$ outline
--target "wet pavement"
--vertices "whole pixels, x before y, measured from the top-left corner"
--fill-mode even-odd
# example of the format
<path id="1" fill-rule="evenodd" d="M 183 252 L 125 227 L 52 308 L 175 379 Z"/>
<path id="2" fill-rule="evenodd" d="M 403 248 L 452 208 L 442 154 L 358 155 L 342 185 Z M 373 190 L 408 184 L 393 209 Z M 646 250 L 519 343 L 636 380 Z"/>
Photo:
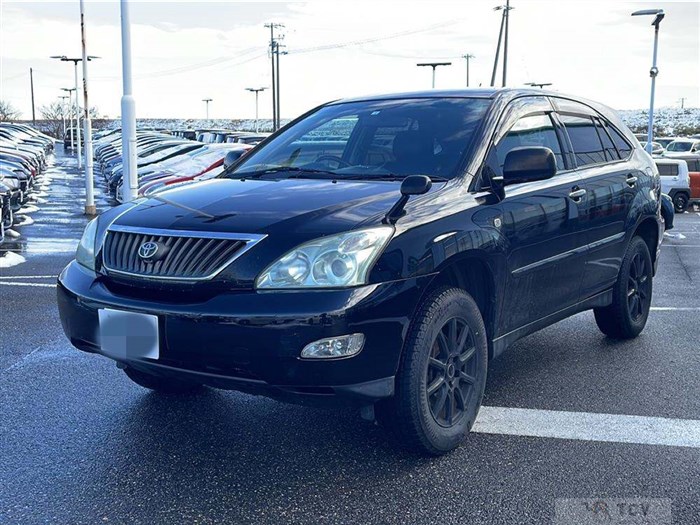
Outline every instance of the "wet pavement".
<path id="1" fill-rule="evenodd" d="M 669 502 L 675 524 L 700 523 L 700 450 L 697 437 L 684 446 L 643 444 L 644 432 L 665 432 L 670 443 L 678 426 L 693 429 L 700 418 L 700 293 L 700 214 L 693 212 L 676 217 L 676 229 L 664 241 L 649 323 L 640 338 L 619 344 L 600 335 L 589 312 L 577 315 L 522 340 L 490 365 L 483 415 L 503 409 L 504 418 L 537 415 L 507 430 L 480 416 L 480 430 L 455 452 L 439 459 L 417 458 L 395 447 L 380 428 L 363 421 L 355 411 L 304 408 L 238 393 L 209 390 L 192 397 L 159 396 L 132 384 L 108 359 L 74 350 L 61 331 L 55 303 L 55 277 L 72 256 L 87 219 L 82 213 L 83 183 L 74 160 L 60 154 L 47 174 L 31 224 L 17 228 L 22 237 L 0 248 L 0 257 L 9 251 L 25 261 L 0 271 L 0 524 L 71 524 L 358 523 L 554 523 L 556 501 L 569 497 L 599 502 L 608 498 L 643 498 Z M 603 428 L 576 433 L 576 420 L 588 415 L 610 414 Z M 110 206 L 96 178 L 98 208 Z M 639 416 L 640 428 L 626 425 L 624 416 Z M 608 425 L 622 425 L 612 437 L 604 435 Z M 564 419 L 546 420 L 552 410 Z"/>

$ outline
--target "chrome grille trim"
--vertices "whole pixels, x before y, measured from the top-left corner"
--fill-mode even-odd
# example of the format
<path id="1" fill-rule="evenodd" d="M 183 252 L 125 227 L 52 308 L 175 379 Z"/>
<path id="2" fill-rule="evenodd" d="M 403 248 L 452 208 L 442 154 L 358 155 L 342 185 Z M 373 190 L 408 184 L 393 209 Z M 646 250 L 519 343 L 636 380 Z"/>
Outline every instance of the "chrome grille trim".
<path id="1" fill-rule="evenodd" d="M 110 274 L 121 275 L 143 279 L 186 282 L 204 281 L 212 279 L 238 258 L 267 236 L 266 235 L 184 230 L 174 230 L 124 226 L 111 224 L 107 231 L 101 247 L 102 267 Z M 148 264 L 138 256 L 138 247 L 147 240 L 155 241 L 167 247 L 172 256 L 167 255 L 162 259 Z"/>

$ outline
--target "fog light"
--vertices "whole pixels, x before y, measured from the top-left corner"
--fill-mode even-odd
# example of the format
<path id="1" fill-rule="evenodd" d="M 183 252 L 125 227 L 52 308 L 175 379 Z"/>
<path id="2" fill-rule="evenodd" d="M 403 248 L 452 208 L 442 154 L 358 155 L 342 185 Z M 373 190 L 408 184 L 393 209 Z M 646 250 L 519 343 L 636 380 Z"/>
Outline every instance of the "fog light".
<path id="1" fill-rule="evenodd" d="M 352 356 L 360 352 L 363 346 L 365 338 L 363 334 L 354 334 L 327 338 L 316 341 L 305 346 L 301 353 L 301 358 L 314 359 L 335 358 Z"/>

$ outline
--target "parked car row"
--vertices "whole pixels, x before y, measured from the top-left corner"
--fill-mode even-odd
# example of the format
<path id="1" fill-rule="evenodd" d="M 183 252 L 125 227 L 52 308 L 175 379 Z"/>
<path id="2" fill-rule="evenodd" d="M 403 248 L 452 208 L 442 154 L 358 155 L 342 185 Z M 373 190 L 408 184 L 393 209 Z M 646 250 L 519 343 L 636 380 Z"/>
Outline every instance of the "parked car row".
<path id="1" fill-rule="evenodd" d="M 229 165 L 254 146 L 240 140 L 234 143 L 233 139 L 246 139 L 260 136 L 242 132 L 221 132 L 223 138 L 232 140 L 218 140 L 219 131 L 214 130 L 195 132 L 196 137 L 204 140 L 193 140 L 189 130 L 166 133 L 161 131 L 139 130 L 136 137 L 136 160 L 139 195 L 147 195 L 177 185 L 214 177 L 222 171 L 226 159 Z M 123 201 L 125 192 L 124 187 L 122 157 L 122 139 L 120 130 L 113 130 L 96 137 L 94 153 L 96 164 L 106 181 L 109 193 L 119 202 Z"/>
<path id="2" fill-rule="evenodd" d="M 16 215 L 29 200 L 36 182 L 47 166 L 47 156 L 53 151 L 54 143 L 52 138 L 24 124 L 2 122 L 0 128 L 0 243 L 4 242 L 6 230 L 17 225 L 19 219 Z"/>

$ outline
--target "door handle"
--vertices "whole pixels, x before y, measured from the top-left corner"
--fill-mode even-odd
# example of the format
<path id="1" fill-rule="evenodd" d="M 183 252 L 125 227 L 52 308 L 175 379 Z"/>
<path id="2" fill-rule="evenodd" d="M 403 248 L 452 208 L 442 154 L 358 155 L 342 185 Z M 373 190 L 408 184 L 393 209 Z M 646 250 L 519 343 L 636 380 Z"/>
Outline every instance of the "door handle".
<path id="1" fill-rule="evenodd" d="M 586 195 L 587 192 L 586 189 L 576 189 L 569 193 L 569 197 L 574 201 L 576 202 L 580 202 L 582 198 Z"/>
<path id="2" fill-rule="evenodd" d="M 633 187 L 635 186 L 638 179 L 636 176 L 629 174 L 626 179 L 627 184 L 631 187 Z"/>

